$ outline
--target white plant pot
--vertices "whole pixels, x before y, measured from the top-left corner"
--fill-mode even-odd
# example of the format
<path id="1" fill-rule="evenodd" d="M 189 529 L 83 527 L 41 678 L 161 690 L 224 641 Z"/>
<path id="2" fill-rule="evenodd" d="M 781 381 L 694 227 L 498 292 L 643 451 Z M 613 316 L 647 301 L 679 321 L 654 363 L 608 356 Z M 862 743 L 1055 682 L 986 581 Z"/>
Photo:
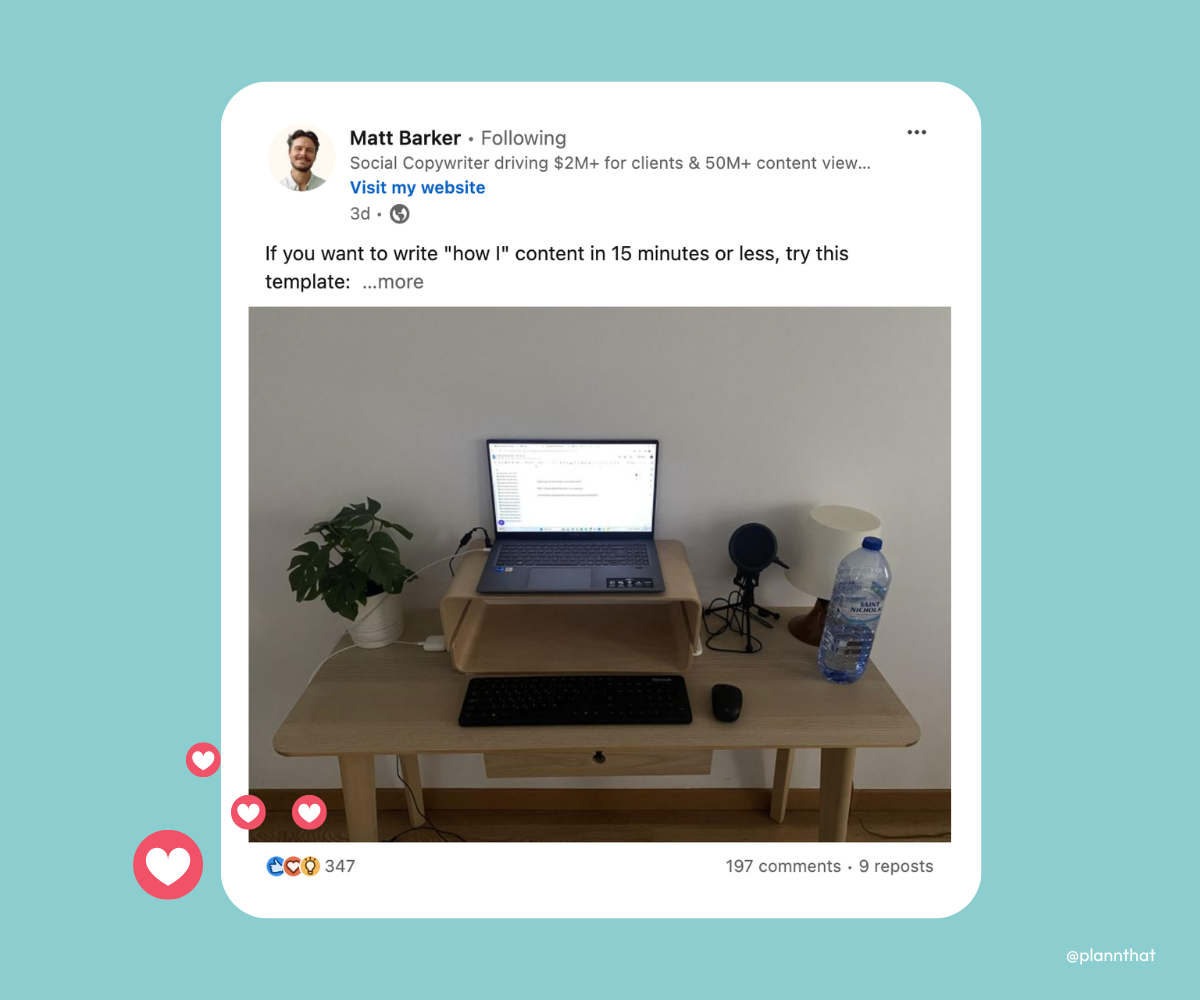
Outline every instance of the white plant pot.
<path id="1" fill-rule="evenodd" d="M 404 629 L 404 614 L 401 594 L 390 594 L 384 593 L 368 598 L 365 606 L 360 606 L 356 619 L 348 624 L 348 632 L 353 642 L 361 648 L 379 648 L 391 644 L 402 636 Z"/>

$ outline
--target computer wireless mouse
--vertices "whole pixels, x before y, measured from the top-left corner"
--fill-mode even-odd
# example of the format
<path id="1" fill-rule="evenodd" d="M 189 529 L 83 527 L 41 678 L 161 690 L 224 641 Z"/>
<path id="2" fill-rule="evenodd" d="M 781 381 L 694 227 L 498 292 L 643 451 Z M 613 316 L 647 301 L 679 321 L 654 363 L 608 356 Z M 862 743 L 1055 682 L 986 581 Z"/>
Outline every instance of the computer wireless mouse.
<path id="1" fill-rule="evenodd" d="M 712 707 L 714 718 L 724 722 L 734 722 L 739 718 L 743 702 L 742 692 L 738 687 L 727 684 L 715 684 L 712 689 Z"/>

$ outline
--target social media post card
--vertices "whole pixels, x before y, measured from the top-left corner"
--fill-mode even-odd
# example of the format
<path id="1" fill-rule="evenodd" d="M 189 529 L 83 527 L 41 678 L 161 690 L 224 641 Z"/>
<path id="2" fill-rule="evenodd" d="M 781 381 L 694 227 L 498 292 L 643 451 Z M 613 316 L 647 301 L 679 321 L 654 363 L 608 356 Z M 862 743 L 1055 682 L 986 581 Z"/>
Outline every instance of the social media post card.
<path id="1" fill-rule="evenodd" d="M 947 84 L 698 84 L 259 83 L 237 93 L 222 117 L 222 724 L 219 744 L 190 747 L 185 766 L 221 781 L 220 877 L 232 901 L 254 916 L 652 917 L 946 916 L 968 905 L 980 882 L 980 119 L 969 97 Z M 134 867 L 146 891 L 187 891 L 201 847 L 178 838 L 144 843 Z"/>

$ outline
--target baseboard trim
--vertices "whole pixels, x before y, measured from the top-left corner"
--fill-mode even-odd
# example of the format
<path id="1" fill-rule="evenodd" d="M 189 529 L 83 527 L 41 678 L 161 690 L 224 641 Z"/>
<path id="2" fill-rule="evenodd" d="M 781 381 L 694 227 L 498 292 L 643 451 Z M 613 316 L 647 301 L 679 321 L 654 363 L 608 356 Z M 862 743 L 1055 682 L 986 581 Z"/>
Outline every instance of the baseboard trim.
<path id="1" fill-rule="evenodd" d="M 424 788 L 426 809 L 453 810 L 744 810 L 761 811 L 769 808 L 771 790 L 754 788 L 696 788 L 668 789 Z M 951 789 L 854 789 L 851 804 L 851 812 L 892 811 L 951 811 Z M 331 811 L 344 809 L 342 789 L 251 789 L 269 811 L 289 811 L 299 796 L 312 793 L 320 797 Z M 788 808 L 795 810 L 818 810 L 819 789 L 797 788 L 789 792 Z M 398 810 L 407 808 L 406 794 L 403 788 L 382 788 L 377 790 L 378 809 Z"/>

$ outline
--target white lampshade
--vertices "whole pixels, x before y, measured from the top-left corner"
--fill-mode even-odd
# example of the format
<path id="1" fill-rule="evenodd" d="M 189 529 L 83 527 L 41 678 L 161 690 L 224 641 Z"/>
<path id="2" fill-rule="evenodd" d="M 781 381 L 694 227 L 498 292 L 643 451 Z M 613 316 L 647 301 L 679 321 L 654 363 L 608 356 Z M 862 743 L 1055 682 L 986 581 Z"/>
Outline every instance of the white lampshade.
<path id="1" fill-rule="evenodd" d="M 838 566 L 844 557 L 861 546 L 863 538 L 868 535 L 882 537 L 880 519 L 869 512 L 851 507 L 836 505 L 825 505 L 813 508 L 801 521 L 799 539 L 799 548 L 785 576 L 796 588 L 813 597 L 826 599 L 830 597 Z"/>

